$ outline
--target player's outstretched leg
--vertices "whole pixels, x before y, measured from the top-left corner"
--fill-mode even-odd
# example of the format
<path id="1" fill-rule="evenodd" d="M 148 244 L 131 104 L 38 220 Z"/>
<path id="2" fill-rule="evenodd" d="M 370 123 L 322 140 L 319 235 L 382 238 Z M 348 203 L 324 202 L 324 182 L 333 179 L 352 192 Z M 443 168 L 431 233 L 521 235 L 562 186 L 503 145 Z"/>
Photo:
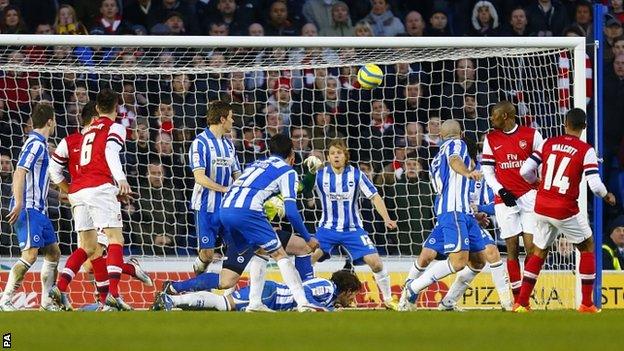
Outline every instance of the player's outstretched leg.
<path id="1" fill-rule="evenodd" d="M 266 277 L 266 268 L 268 261 L 268 259 L 256 254 L 250 261 L 249 266 L 249 275 L 250 279 L 249 283 L 249 303 L 245 311 L 248 312 L 274 312 L 262 302 L 262 293 L 264 288 Z"/>
<path id="2" fill-rule="evenodd" d="M 153 281 L 151 277 L 147 274 L 140 265 L 139 260 L 133 257 L 128 260 L 128 261 L 123 263 L 122 268 L 122 273 L 130 276 L 140 281 L 147 286 L 153 286 Z"/>
<path id="3" fill-rule="evenodd" d="M 37 256 L 37 248 L 32 248 L 22 252 L 22 257 L 15 263 L 11 269 L 5 289 L 0 300 L 0 311 L 15 311 L 18 309 L 12 305 L 12 301 L 15 291 L 19 289 L 26 274 L 36 260 Z"/>
<path id="4" fill-rule="evenodd" d="M 399 302 L 398 309 L 400 311 L 409 311 L 416 302 L 418 295 L 411 295 L 411 299 L 407 289 L 407 285 L 422 275 L 430 264 L 437 257 L 437 252 L 430 248 L 424 247 L 421 253 L 410 268 L 407 279 L 405 281 Z"/>
<path id="5" fill-rule="evenodd" d="M 449 289 L 446 295 L 443 297 L 438 306 L 438 310 L 449 311 L 462 311 L 457 305 L 458 300 L 463 295 L 474 279 L 481 271 L 481 269 L 468 265 L 456 274 L 456 278 Z"/>
<path id="6" fill-rule="evenodd" d="M 372 271 L 376 282 L 382 295 L 383 301 L 384 306 L 388 309 L 394 310 L 398 310 L 398 301 L 395 301 L 391 293 L 391 284 L 390 277 L 388 273 L 383 264 L 379 254 L 375 253 L 374 254 L 370 254 L 363 257 L 364 262 L 368 264 Z"/>

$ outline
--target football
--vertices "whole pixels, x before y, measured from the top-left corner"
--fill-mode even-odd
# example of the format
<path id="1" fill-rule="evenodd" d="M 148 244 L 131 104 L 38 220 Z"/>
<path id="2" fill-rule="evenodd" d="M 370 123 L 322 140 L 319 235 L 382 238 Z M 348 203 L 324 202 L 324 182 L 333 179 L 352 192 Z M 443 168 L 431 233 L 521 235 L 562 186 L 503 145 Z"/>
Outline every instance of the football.
<path id="1" fill-rule="evenodd" d="M 361 88 L 369 90 L 378 87 L 382 83 L 383 79 L 383 72 L 380 67 L 374 64 L 367 64 L 359 69 L 357 78 Z"/>

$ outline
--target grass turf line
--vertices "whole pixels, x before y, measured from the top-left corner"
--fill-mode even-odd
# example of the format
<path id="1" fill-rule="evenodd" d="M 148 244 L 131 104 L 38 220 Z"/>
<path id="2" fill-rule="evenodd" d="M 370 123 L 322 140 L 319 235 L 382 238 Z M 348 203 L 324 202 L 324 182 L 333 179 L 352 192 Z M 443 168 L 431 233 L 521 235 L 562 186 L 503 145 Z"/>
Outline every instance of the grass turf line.
<path id="1" fill-rule="evenodd" d="M 398 350 L 431 348 L 464 350 L 545 350 L 614 349 L 621 345 L 620 333 L 624 312 L 612 310 L 596 315 L 582 315 L 572 311 L 551 311 L 520 315 L 495 311 L 471 311 L 463 313 L 428 311 L 401 313 L 386 311 L 347 311 L 336 313 L 296 313 L 260 314 L 213 312 L 147 312 L 92 313 L 84 312 L 62 313 L 21 312 L 0 314 L 0 333 L 12 332 L 12 350 L 71 350 L 79 348 L 87 350 L 184 350 L 189 349 L 234 350 Z"/>

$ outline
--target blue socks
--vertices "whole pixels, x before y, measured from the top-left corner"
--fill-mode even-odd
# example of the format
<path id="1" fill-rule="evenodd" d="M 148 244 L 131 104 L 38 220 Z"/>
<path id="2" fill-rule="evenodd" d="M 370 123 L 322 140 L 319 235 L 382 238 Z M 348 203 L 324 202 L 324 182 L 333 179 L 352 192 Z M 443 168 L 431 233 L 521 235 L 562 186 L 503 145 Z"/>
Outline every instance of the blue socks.
<path id="1" fill-rule="evenodd" d="M 311 258 L 311 254 L 299 256 L 300 255 L 295 256 L 295 267 L 298 272 L 300 276 L 302 281 L 305 281 L 314 278 L 314 273 Z"/>
<path id="2" fill-rule="evenodd" d="M 219 284 L 219 274 L 215 273 L 203 273 L 193 278 L 182 281 L 172 282 L 172 286 L 177 293 L 200 291 L 209 291 L 212 289 L 218 288 Z"/>

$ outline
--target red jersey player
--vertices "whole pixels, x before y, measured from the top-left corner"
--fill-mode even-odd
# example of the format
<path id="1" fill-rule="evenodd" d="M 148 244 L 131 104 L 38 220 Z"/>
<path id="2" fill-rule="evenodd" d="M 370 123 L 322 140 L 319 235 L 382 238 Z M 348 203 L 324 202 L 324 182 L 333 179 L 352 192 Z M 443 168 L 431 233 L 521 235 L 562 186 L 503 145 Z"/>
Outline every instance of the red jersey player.
<path id="1" fill-rule="evenodd" d="M 71 182 L 68 196 L 74 212 L 76 230 L 90 233 L 82 238 L 87 251 L 97 249 L 97 234 L 90 229 L 102 228 L 109 241 L 106 263 L 107 267 L 109 284 L 109 292 L 116 300 L 118 308 L 126 310 L 132 308 L 119 297 L 118 285 L 122 271 L 123 259 L 123 244 L 121 207 L 116 195 L 125 196 L 130 194 L 131 190 L 123 170 L 119 155 L 126 138 L 126 129 L 119 124 L 115 123 L 118 100 L 118 94 L 110 89 L 102 89 L 96 97 L 96 109 L 100 117 L 94 120 L 88 127 L 83 130 L 78 172 L 79 176 Z M 86 215 L 75 216 L 80 212 Z"/>
<path id="2" fill-rule="evenodd" d="M 535 187 L 524 180 L 519 171 L 523 163 L 542 142 L 542 137 L 539 132 L 532 128 L 516 125 L 516 109 L 509 101 L 501 101 L 493 107 L 491 120 L 494 130 L 486 135 L 483 146 L 482 169 L 486 182 L 492 189 L 496 195 L 495 200 L 495 214 L 500 230 L 500 237 L 505 240 L 507 248 L 507 268 L 514 298 L 518 296 L 522 278 L 518 259 L 519 253 L 519 236 L 522 235 L 527 255 L 531 252 L 533 245 L 533 235 L 536 231 L 534 214 L 535 192 Z"/>
<path id="3" fill-rule="evenodd" d="M 50 295 L 64 310 L 72 310 L 72 306 L 66 294 L 67 289 L 70 282 L 83 264 L 89 264 L 92 268 L 100 298 L 101 308 L 104 309 L 109 290 L 108 275 L 106 264 L 106 259 L 103 255 L 103 251 L 108 245 L 108 239 L 102 231 L 97 232 L 97 244 L 94 251 L 92 247 L 87 248 L 84 237 L 93 237 L 94 229 L 78 232 L 78 247 L 68 258 L 64 268 L 59 277 L 57 284 L 51 291 Z M 69 186 L 63 174 L 63 168 L 68 167 L 70 179 L 75 180 L 80 177 L 80 168 L 79 164 L 81 155 L 80 151 L 83 133 L 79 131 L 64 138 L 59 144 L 52 156 L 54 162 L 50 163 L 50 177 L 64 192 L 69 192 Z M 141 268 L 137 260 L 131 260 L 130 263 L 123 263 L 123 273 L 133 276 L 148 285 L 152 285 L 152 280 Z M 89 102 L 84 106 L 81 116 L 81 123 L 84 128 L 90 125 L 92 120 L 98 117 L 94 102 Z M 77 206 L 73 211 L 74 218 L 77 223 L 87 220 L 81 217 L 89 215 L 84 206 Z M 117 302 L 114 300 L 108 303 L 116 306 Z M 88 265 L 84 269 L 90 271 Z"/>
<path id="4" fill-rule="evenodd" d="M 582 301 L 579 311 L 593 313 L 598 312 L 592 301 L 592 294 L 595 275 L 595 265 L 593 249 L 592 231 L 584 214 L 580 213 L 578 205 L 579 188 L 583 174 L 585 174 L 588 184 L 595 195 L 605 199 L 608 204 L 615 205 L 615 196 L 608 192 L 598 174 L 598 162 L 595 150 L 588 144 L 579 139 L 586 126 L 586 116 L 582 109 L 575 108 L 566 113 L 565 128 L 565 135 L 548 139 L 539 147 L 534 152 L 521 168 L 521 174 L 529 183 L 537 182 L 537 169 L 542 162 L 541 183 L 537 192 L 535 211 L 538 230 L 534 238 L 534 249 L 526 265 L 520 295 L 514 308 L 515 312 L 526 312 L 529 308 L 529 299 L 544 261 L 548 253 L 548 249 L 560 232 L 577 247 L 581 254 L 579 268 L 582 285 Z"/>

